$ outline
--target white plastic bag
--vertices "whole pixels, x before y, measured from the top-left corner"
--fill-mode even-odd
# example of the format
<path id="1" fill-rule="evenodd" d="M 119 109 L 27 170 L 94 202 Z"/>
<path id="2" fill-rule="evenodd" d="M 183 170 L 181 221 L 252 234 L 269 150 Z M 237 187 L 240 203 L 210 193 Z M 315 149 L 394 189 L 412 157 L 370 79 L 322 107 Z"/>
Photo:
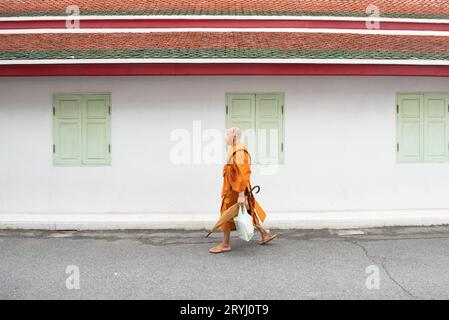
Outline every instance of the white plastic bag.
<path id="1" fill-rule="evenodd" d="M 250 241 L 252 238 L 254 234 L 254 226 L 253 224 L 251 215 L 248 214 L 244 206 L 239 205 L 239 210 L 238 214 L 234 219 L 234 223 L 235 223 L 239 238 L 240 238 L 246 241 Z"/>

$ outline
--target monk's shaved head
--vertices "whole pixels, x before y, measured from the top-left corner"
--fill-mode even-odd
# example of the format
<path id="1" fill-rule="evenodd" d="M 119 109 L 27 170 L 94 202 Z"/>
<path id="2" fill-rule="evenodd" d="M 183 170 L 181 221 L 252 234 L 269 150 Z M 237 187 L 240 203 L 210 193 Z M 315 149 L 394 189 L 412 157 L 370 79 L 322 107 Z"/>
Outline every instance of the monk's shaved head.
<path id="1" fill-rule="evenodd" d="M 233 135 L 235 137 L 238 139 L 242 138 L 241 137 L 241 130 L 240 126 L 234 126 L 229 128 L 230 131 Z"/>
<path id="2" fill-rule="evenodd" d="M 240 140 L 242 133 L 240 126 L 236 125 L 231 127 L 226 130 L 225 143 L 228 145 L 233 145 L 237 143 L 240 143 Z"/>

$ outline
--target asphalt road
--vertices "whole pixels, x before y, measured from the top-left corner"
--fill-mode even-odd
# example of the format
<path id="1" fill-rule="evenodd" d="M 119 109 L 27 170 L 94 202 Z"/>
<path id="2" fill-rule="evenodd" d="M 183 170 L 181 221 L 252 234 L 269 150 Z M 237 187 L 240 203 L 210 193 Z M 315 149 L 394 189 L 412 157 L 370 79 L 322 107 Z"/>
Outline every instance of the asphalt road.
<path id="1" fill-rule="evenodd" d="M 392 228 L 363 230 L 364 234 L 354 235 L 339 235 L 337 230 L 278 230 L 280 237 L 264 247 L 257 243 L 258 238 L 247 243 L 233 235 L 232 252 L 216 255 L 208 253 L 208 249 L 219 241 L 218 234 L 209 239 L 204 239 L 205 231 L 146 231 L 88 232 L 0 231 L 0 299 L 449 299 L 449 227 L 427 228 Z"/>

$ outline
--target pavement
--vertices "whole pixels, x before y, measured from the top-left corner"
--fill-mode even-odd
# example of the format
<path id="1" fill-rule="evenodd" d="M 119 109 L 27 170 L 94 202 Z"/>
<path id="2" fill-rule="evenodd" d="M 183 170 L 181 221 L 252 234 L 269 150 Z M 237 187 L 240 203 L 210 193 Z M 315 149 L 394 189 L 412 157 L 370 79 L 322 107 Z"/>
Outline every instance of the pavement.
<path id="1" fill-rule="evenodd" d="M 242 241 L 232 234 L 232 252 L 215 255 L 208 253 L 208 249 L 219 241 L 220 234 L 214 234 L 209 239 L 204 238 L 205 230 L 191 231 L 160 230 L 138 231 L 28 231 L 0 230 L 0 299 L 264 299 L 449 299 L 449 226 L 436 227 L 383 228 L 352 230 L 277 230 L 279 238 L 266 245 L 258 245 L 259 234 L 249 242 Z"/>

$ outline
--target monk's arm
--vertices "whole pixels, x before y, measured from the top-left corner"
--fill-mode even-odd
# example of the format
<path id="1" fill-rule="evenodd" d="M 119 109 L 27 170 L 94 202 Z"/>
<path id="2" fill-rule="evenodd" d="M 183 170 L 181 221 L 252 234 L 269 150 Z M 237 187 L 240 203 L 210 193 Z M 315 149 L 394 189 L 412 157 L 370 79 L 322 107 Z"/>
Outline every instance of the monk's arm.
<path id="1" fill-rule="evenodd" d="M 249 182 L 251 173 L 249 156 L 248 156 L 247 152 L 243 151 L 244 150 L 240 150 L 236 152 L 234 161 L 233 162 L 233 168 L 234 176 L 231 180 L 231 186 L 233 190 L 242 194 L 245 190 Z"/>

